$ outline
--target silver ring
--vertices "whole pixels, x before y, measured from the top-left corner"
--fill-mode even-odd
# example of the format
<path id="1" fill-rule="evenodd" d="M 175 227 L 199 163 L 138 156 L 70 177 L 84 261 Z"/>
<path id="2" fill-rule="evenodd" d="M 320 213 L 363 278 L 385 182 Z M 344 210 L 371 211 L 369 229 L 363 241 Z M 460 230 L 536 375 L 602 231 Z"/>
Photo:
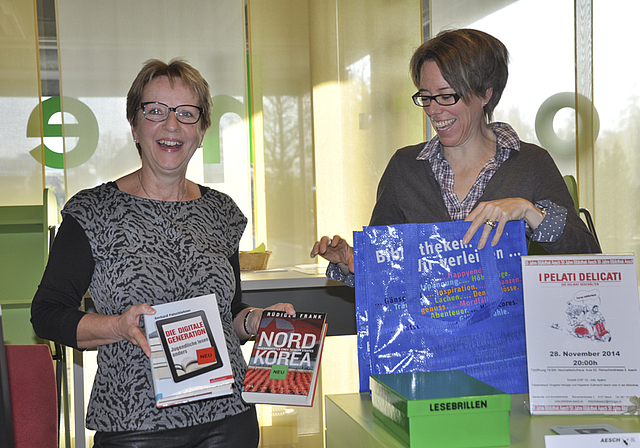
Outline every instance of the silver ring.
<path id="1" fill-rule="evenodd" d="M 496 222 L 494 220 L 488 219 L 483 223 L 486 225 L 490 226 L 491 228 L 495 228 L 496 226 Z"/>

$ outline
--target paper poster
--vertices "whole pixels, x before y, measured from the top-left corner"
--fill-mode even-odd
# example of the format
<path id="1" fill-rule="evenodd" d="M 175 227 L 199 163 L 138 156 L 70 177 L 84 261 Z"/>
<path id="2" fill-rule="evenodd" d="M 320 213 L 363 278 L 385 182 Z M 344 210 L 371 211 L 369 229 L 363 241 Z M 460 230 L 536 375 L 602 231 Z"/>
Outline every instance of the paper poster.
<path id="1" fill-rule="evenodd" d="M 530 405 L 531 414 L 636 414 L 640 403 L 640 307 L 634 255 L 575 255 L 571 256 L 531 256 L 522 258 Z"/>

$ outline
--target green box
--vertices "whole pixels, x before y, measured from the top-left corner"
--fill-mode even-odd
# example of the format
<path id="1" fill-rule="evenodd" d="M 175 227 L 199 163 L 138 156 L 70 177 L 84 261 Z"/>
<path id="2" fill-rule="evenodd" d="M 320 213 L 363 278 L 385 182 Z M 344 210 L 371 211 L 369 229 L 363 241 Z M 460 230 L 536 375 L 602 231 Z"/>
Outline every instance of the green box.
<path id="1" fill-rule="evenodd" d="M 465 448 L 510 445 L 509 412 L 511 408 L 511 400 L 509 395 L 460 371 L 439 371 L 376 375 L 371 375 L 371 389 L 374 421 L 384 427 L 406 446 L 411 448 L 426 447 Z"/>

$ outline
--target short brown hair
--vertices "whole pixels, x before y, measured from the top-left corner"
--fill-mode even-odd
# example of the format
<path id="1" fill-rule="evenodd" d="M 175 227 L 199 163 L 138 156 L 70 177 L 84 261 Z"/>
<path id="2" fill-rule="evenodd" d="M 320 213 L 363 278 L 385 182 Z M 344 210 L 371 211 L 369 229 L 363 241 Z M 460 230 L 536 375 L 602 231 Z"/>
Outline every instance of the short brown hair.
<path id="1" fill-rule="evenodd" d="M 483 97 L 488 89 L 492 88 L 493 92 L 492 97 L 484 107 L 484 112 L 487 119 L 491 120 L 493 112 L 499 101 L 507 82 L 509 55 L 505 45 L 498 39 L 484 32 L 472 29 L 458 29 L 441 32 L 435 37 L 423 43 L 414 53 L 410 62 L 410 68 L 412 79 L 416 87 L 420 88 L 421 71 L 425 62 L 432 61 L 436 63 L 443 77 L 450 85 L 466 102 L 470 95 Z"/>
<path id="2" fill-rule="evenodd" d="M 162 76 L 167 76 L 172 87 L 175 79 L 179 78 L 192 92 L 197 97 L 199 102 L 198 106 L 202 108 L 202 112 L 199 124 L 202 130 L 207 130 L 211 125 L 211 117 L 212 103 L 209 85 L 205 79 L 201 76 L 200 72 L 181 58 L 174 58 L 168 64 L 157 59 L 153 59 L 146 61 L 131 86 L 127 95 L 127 119 L 132 126 L 136 125 L 137 110 L 140 108 L 144 89 L 154 78 Z"/>

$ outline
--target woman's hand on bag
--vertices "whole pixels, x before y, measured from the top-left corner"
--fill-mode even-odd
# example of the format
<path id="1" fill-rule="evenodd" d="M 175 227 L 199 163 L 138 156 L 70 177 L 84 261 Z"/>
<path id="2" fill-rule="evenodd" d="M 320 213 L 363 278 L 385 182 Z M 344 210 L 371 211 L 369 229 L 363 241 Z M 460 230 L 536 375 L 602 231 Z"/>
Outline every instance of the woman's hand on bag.
<path id="1" fill-rule="evenodd" d="M 354 267 L 353 248 L 342 238 L 338 235 L 335 235 L 331 240 L 328 236 L 324 236 L 314 244 L 310 256 L 313 258 L 319 255 L 326 259 L 330 262 L 338 265 L 345 274 L 349 273 L 354 273 Z"/>
<path id="2" fill-rule="evenodd" d="M 489 238 L 491 232 L 495 227 L 495 232 L 490 244 L 494 246 L 498 243 L 501 237 L 505 226 L 507 222 L 516 220 L 525 219 L 530 228 L 535 230 L 542 221 L 544 216 L 540 210 L 528 200 L 521 198 L 506 198 L 478 204 L 476 208 L 466 217 L 465 221 L 472 221 L 470 226 L 462 241 L 464 244 L 468 244 L 476 232 L 481 229 L 482 233 L 478 245 L 478 249 L 482 249 L 485 245 Z"/>

